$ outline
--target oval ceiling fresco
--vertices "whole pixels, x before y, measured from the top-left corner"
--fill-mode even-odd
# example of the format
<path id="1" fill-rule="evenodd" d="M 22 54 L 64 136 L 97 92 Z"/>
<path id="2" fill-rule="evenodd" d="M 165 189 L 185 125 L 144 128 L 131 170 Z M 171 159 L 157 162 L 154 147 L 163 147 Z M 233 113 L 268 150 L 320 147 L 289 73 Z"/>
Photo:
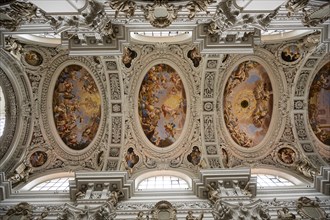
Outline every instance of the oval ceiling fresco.
<path id="1" fill-rule="evenodd" d="M 80 150 L 85 148 L 91 143 L 97 132 L 99 126 L 101 114 L 101 101 L 100 94 L 97 88 L 95 81 L 87 70 L 81 66 L 77 65 L 69 65 L 62 70 L 56 82 L 53 97 L 53 114 L 56 128 L 60 137 L 67 146 L 74 150 Z"/>
<path id="2" fill-rule="evenodd" d="M 143 79 L 139 92 L 139 97 L 138 99 L 139 105 L 138 109 L 140 122 L 144 133 L 151 143 L 159 147 L 167 147 L 174 143 L 179 137 L 183 129 L 186 117 L 187 103 L 185 90 L 181 79 L 177 72 L 170 66 L 166 64 L 159 64 L 154 66 L 148 71 Z"/>
<path id="3" fill-rule="evenodd" d="M 271 82 L 270 81 L 267 73 L 263 66 L 254 61 L 245 61 L 236 66 L 229 78 L 226 85 L 224 95 L 224 117 L 227 128 L 235 142 L 241 146 L 249 148 L 255 146 L 261 142 L 265 136 L 268 130 L 272 114 L 273 99 Z"/>
<path id="4" fill-rule="evenodd" d="M 314 133 L 318 138 L 321 142 L 327 145 L 330 145 L 330 86 L 330 61 L 322 67 L 316 75 L 313 81 L 310 89 L 309 98 L 309 119 L 312 129 Z"/>

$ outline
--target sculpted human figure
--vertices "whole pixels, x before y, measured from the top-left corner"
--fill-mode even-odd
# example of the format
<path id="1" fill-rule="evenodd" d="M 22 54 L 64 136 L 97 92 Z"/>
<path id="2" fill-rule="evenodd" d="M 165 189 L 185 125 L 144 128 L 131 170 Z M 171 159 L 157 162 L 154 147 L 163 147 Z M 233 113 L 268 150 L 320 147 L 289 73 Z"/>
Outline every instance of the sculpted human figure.
<path id="1" fill-rule="evenodd" d="M 209 200 L 214 203 L 219 199 L 220 199 L 220 195 L 219 197 L 218 192 L 212 185 L 212 182 L 211 184 L 207 184 L 208 196 Z"/>
<path id="2" fill-rule="evenodd" d="M 295 215 L 288 211 L 290 210 L 286 207 L 283 207 L 283 208 L 277 211 L 277 214 L 279 219 L 288 220 L 296 219 Z"/>
<path id="3" fill-rule="evenodd" d="M 196 217 L 194 216 L 192 211 L 188 211 L 188 215 L 186 216 L 186 220 L 202 220 L 204 215 L 202 212 L 199 216 L 200 217 Z"/>

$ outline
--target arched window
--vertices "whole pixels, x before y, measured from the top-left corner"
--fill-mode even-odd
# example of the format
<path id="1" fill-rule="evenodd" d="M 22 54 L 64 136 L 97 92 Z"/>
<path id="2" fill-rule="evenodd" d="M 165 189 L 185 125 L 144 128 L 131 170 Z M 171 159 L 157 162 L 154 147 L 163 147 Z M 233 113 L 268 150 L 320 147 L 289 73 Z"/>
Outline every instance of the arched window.
<path id="1" fill-rule="evenodd" d="M 184 180 L 178 177 L 172 176 L 152 176 L 141 181 L 138 185 L 137 189 L 140 190 L 151 190 L 170 189 L 182 189 L 186 190 L 190 188 L 189 187 L 188 183 Z"/>
<path id="2" fill-rule="evenodd" d="M 268 187 L 285 186 L 293 186 L 296 184 L 294 184 L 290 181 L 284 178 L 278 176 L 263 174 L 255 174 L 251 176 L 257 177 L 257 186 L 260 187 Z"/>
<path id="3" fill-rule="evenodd" d="M 55 191 L 68 191 L 69 189 L 69 180 L 73 180 L 73 178 L 65 177 L 63 178 L 59 178 L 48 180 L 37 185 L 30 189 L 32 191 L 50 191 L 48 190 Z"/>
<path id="4" fill-rule="evenodd" d="M 5 101 L 3 92 L 1 86 L 0 87 L 0 137 L 1 137 L 4 131 L 5 123 Z"/>

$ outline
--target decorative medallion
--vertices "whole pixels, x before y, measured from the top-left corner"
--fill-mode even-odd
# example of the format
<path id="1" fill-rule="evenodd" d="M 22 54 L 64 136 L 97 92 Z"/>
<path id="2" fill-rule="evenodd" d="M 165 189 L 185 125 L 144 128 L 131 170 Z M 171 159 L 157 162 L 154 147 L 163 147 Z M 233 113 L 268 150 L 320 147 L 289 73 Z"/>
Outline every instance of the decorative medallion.
<path id="1" fill-rule="evenodd" d="M 137 53 L 134 51 L 126 47 L 124 49 L 124 53 L 122 59 L 122 61 L 126 68 L 130 68 L 131 67 L 131 63 L 133 59 L 137 56 Z"/>
<path id="2" fill-rule="evenodd" d="M 128 169 L 132 169 L 136 163 L 137 164 L 139 161 L 139 156 L 135 154 L 134 150 L 131 146 L 130 149 L 129 147 L 125 156 L 125 160 L 127 164 Z"/>
<path id="3" fill-rule="evenodd" d="M 197 146 L 194 146 L 192 152 L 187 156 L 187 160 L 194 165 L 199 165 L 201 161 L 201 156 L 202 154 Z"/>
<path id="4" fill-rule="evenodd" d="M 30 155 L 30 160 L 29 160 L 32 167 L 39 167 L 46 163 L 48 158 L 48 157 L 47 153 L 46 153 L 42 151 L 36 151 Z"/>
<path id="5" fill-rule="evenodd" d="M 179 75 L 172 67 L 166 64 L 159 64 L 152 67 L 147 73 L 143 79 L 139 92 L 139 105 L 138 109 L 140 122 L 144 132 L 149 141 L 158 147 L 166 147 L 172 145 L 180 136 L 186 119 L 187 103 L 185 91 L 183 84 Z"/>
<path id="6" fill-rule="evenodd" d="M 303 219 L 327 219 L 325 211 L 322 209 L 317 201 L 314 201 L 307 197 L 300 197 L 297 202 L 297 212 L 302 218 Z"/>
<path id="7" fill-rule="evenodd" d="M 327 145 L 330 145 L 330 126 L 329 128 L 330 120 L 330 88 L 330 61 L 322 67 L 316 75 L 314 79 L 310 88 L 309 97 L 308 111 L 309 115 L 309 121 L 311 126 L 314 133 L 321 142 Z"/>
<path id="8" fill-rule="evenodd" d="M 281 51 L 281 57 L 283 61 L 290 63 L 295 62 L 301 59 L 301 55 L 302 56 L 300 48 L 296 45 L 293 45 L 295 44 L 284 47 Z"/>
<path id="9" fill-rule="evenodd" d="M 236 66 L 233 71 L 226 84 L 224 95 L 224 114 L 226 126 L 235 142 L 241 146 L 249 148 L 258 145 L 264 138 L 268 130 L 272 114 L 273 98 L 271 82 L 266 71 L 262 65 L 254 61 L 245 61 Z"/>
<path id="10" fill-rule="evenodd" d="M 27 63 L 32 66 L 38 66 L 42 64 L 43 60 L 43 59 L 40 53 L 39 53 L 35 51 L 31 50 L 26 53 L 24 58 L 25 58 L 26 63 Z"/>
<path id="11" fill-rule="evenodd" d="M 189 53 L 187 54 L 188 58 L 190 58 L 193 63 L 194 67 L 198 67 L 200 63 L 201 59 L 201 55 L 196 47 L 191 50 L 187 52 Z"/>
<path id="12" fill-rule="evenodd" d="M 277 156 L 280 161 L 285 164 L 289 164 L 287 165 L 293 164 L 296 160 L 296 153 L 293 149 L 286 147 L 284 147 L 278 150 L 280 151 L 277 152 Z"/>
<path id="13" fill-rule="evenodd" d="M 176 6 L 173 4 L 168 4 L 166 0 L 157 0 L 159 1 L 154 1 L 154 4 L 150 5 L 150 4 L 145 5 L 147 6 L 141 6 L 141 8 L 144 12 L 145 19 L 149 21 L 152 26 L 158 28 L 163 28 L 167 27 L 177 18 L 178 12 L 181 8 L 181 6 Z"/>
<path id="14" fill-rule="evenodd" d="M 97 132 L 100 123 L 101 111 L 101 97 L 95 82 L 93 78 L 90 74 L 84 67 L 77 65 L 69 65 L 64 68 L 57 79 L 53 95 L 53 112 L 55 125 L 59 135 L 65 144 L 70 148 L 74 150 L 81 150 L 87 147 L 91 143 Z"/>

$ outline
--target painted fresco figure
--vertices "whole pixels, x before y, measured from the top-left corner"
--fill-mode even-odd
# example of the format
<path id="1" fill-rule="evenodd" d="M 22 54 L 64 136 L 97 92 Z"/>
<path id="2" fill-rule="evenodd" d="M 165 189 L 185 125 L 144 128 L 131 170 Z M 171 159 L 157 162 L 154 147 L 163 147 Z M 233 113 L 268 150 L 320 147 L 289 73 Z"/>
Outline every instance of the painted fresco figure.
<path id="1" fill-rule="evenodd" d="M 43 165 L 47 160 L 47 154 L 41 151 L 37 151 L 33 153 L 30 157 L 30 162 L 33 167 L 38 167 Z"/>
<path id="2" fill-rule="evenodd" d="M 192 152 L 187 156 L 187 160 L 191 163 L 196 166 L 197 164 L 198 166 L 201 160 L 201 153 L 198 147 L 196 146 L 194 146 Z"/>
<path id="3" fill-rule="evenodd" d="M 124 53 L 122 59 L 122 61 L 126 68 L 130 68 L 131 67 L 131 63 L 133 59 L 137 56 L 137 53 L 134 51 L 126 47 L 124 49 Z"/>
<path id="4" fill-rule="evenodd" d="M 126 166 L 125 166 L 127 170 L 128 170 L 130 174 L 131 173 L 133 172 L 133 168 L 136 163 L 138 163 L 139 159 L 139 158 L 135 153 L 133 148 L 131 146 L 127 151 L 126 155 L 125 156 Z"/>
<path id="5" fill-rule="evenodd" d="M 191 59 L 194 65 L 194 67 L 198 67 L 200 63 L 201 59 L 201 55 L 198 51 L 197 48 L 193 48 L 195 49 L 190 50 L 187 55 L 189 59 L 190 58 Z"/>

